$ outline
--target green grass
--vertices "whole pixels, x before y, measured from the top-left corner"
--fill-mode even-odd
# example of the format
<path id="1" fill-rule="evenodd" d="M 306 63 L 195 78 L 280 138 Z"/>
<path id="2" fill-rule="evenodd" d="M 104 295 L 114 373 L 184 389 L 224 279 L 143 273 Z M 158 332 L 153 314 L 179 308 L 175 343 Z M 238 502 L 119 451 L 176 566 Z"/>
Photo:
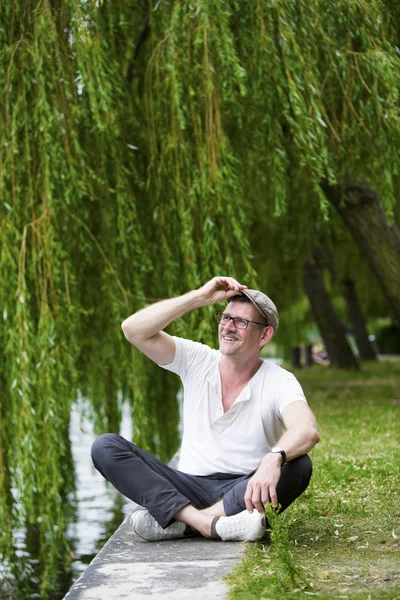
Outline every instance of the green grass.
<path id="1" fill-rule="evenodd" d="M 231 585 L 231 598 L 235 600 L 288 600 L 315 596 L 328 599 L 393 600 L 400 597 L 400 361 L 384 361 L 366 365 L 361 373 L 345 373 L 319 366 L 295 372 L 304 389 L 310 405 L 317 417 L 321 440 L 311 453 L 314 470 L 311 483 L 307 491 L 280 516 L 270 515 L 272 530 L 263 542 L 248 545 L 246 556 L 228 580 Z"/>

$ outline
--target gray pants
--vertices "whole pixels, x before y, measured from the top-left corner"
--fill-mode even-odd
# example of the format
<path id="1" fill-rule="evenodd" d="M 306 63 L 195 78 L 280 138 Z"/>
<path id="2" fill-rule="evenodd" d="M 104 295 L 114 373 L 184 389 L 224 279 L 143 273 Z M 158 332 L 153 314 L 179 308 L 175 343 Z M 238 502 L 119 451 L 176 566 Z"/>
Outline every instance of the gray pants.
<path id="1" fill-rule="evenodd" d="M 248 474 L 215 473 L 207 476 L 196 476 L 181 472 L 166 465 L 156 458 L 117 434 L 105 434 L 94 441 L 92 448 L 92 458 L 96 468 L 118 491 L 138 504 L 146 508 L 159 524 L 164 528 L 173 522 L 174 515 L 185 506 L 190 504 L 199 509 L 207 508 L 222 499 L 226 516 L 234 515 L 246 509 L 244 498 L 248 482 L 255 471 Z M 307 487 L 311 478 L 312 466 L 309 455 L 304 455 L 289 462 L 281 468 L 281 475 L 277 488 L 278 501 L 284 511 Z"/>

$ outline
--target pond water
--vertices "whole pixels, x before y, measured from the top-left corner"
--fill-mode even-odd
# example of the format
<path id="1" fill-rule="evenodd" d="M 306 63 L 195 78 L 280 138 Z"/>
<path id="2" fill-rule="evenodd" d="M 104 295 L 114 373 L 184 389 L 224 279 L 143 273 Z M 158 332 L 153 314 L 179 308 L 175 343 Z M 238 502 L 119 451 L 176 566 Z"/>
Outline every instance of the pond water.
<path id="1" fill-rule="evenodd" d="M 95 437 L 90 419 L 84 417 L 85 406 L 82 410 L 75 407 L 71 415 L 70 435 L 76 475 L 77 497 L 77 520 L 70 525 L 66 533 L 70 548 L 68 573 L 62 571 L 54 588 L 49 594 L 49 600 L 61 600 L 72 585 L 124 519 L 132 510 L 133 504 L 111 487 L 95 469 L 91 460 L 90 449 Z M 15 533 L 15 557 L 11 587 L 1 587 L 1 575 L 5 565 L 0 565 L 0 600 L 28 600 L 40 598 L 39 585 L 40 578 L 37 541 L 34 530 L 21 529 Z M 120 434 L 131 440 L 131 419 L 129 409 L 126 405 L 124 409 Z"/>
<path id="2" fill-rule="evenodd" d="M 72 412 L 71 419 L 70 434 L 77 481 L 78 518 L 76 522 L 71 525 L 67 533 L 68 538 L 73 542 L 75 556 L 72 565 L 78 575 L 82 572 L 126 516 L 132 511 L 133 503 L 117 492 L 96 470 L 93 465 L 90 454 L 91 445 L 96 437 L 93 431 L 93 426 L 89 420 L 82 417 L 81 412 L 76 409 Z M 128 439 L 131 439 L 131 421 L 129 407 L 125 405 L 123 411 L 123 415 L 120 434 Z"/>

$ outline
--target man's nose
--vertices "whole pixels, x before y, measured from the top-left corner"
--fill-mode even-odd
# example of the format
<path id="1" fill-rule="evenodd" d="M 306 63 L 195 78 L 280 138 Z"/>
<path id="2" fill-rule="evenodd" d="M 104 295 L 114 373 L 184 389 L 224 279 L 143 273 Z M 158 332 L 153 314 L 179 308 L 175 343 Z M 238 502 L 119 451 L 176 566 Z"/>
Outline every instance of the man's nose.
<path id="1" fill-rule="evenodd" d="M 236 330 L 237 329 L 236 326 L 234 319 L 235 318 L 230 317 L 228 323 L 227 322 L 224 326 L 224 329 L 227 329 L 232 328 Z"/>

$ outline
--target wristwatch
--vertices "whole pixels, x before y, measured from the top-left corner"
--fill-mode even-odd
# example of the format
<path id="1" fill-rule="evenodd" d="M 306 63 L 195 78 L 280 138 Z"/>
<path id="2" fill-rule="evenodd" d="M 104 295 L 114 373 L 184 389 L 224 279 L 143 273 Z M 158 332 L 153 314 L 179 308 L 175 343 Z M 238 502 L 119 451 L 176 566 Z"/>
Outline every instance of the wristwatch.
<path id="1" fill-rule="evenodd" d="M 282 465 L 284 465 L 287 461 L 286 454 L 284 450 L 282 448 L 278 447 L 274 447 L 272 448 L 271 448 L 270 452 L 276 454 L 281 454 L 282 458 Z"/>

